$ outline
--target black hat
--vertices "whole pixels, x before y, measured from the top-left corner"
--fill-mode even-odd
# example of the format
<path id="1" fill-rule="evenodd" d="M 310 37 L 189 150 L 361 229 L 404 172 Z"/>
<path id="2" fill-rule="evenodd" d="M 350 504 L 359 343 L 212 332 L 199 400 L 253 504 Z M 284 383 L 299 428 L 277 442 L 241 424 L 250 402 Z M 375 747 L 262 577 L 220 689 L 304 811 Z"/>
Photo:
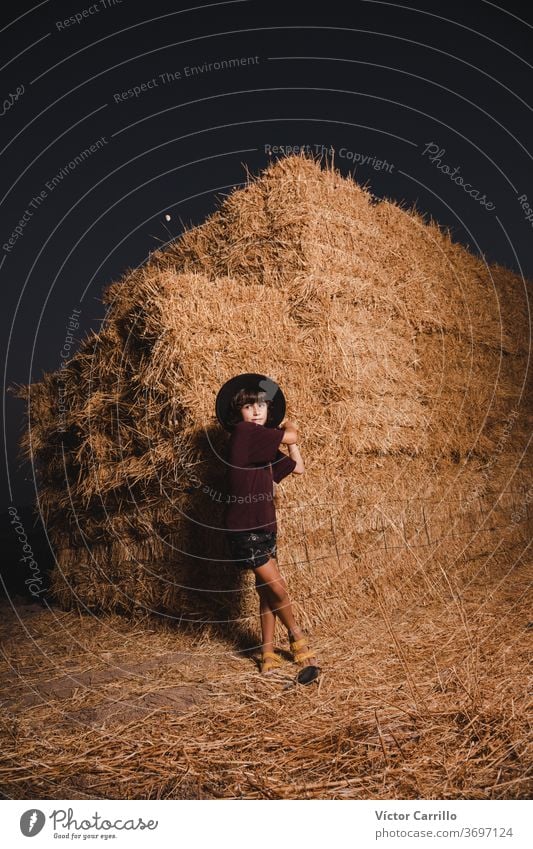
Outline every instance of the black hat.
<path id="1" fill-rule="evenodd" d="M 264 392 L 267 399 L 272 401 L 270 412 L 271 423 L 268 427 L 277 427 L 284 418 L 286 407 L 284 395 L 276 382 L 264 375 L 252 373 L 246 373 L 236 376 L 227 381 L 218 392 L 215 404 L 217 417 L 219 421 L 226 430 L 231 430 L 232 426 L 226 422 L 231 402 L 235 394 L 242 389 Z"/>

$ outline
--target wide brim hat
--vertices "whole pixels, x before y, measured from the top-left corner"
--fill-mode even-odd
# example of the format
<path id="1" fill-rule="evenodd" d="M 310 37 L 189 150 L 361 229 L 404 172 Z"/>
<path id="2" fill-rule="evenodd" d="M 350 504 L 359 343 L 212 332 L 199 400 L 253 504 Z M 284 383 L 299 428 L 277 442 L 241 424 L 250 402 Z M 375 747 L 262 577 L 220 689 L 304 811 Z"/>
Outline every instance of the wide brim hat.
<path id="1" fill-rule="evenodd" d="M 215 405 L 216 413 L 219 423 L 227 430 L 232 430 L 232 425 L 227 423 L 227 419 L 232 399 L 237 392 L 242 389 L 263 391 L 267 400 L 271 400 L 271 422 L 268 427 L 277 427 L 283 420 L 285 416 L 286 406 L 285 398 L 282 391 L 276 382 L 263 374 L 251 373 L 243 373 L 228 380 L 220 389 L 217 395 Z"/>

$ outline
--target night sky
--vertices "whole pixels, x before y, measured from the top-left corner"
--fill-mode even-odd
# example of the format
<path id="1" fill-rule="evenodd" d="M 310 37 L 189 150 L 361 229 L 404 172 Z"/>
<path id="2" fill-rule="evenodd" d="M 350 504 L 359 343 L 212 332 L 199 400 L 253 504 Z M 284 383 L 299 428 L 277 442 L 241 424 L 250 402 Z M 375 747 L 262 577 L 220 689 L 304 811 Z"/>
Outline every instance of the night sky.
<path id="1" fill-rule="evenodd" d="M 35 497 L 32 467 L 16 458 L 24 404 L 5 393 L 8 384 L 33 382 L 59 367 L 69 316 L 81 309 L 78 339 L 99 326 L 104 314 L 101 293 L 105 286 L 145 260 L 150 252 L 211 213 L 225 194 L 278 155 L 272 148 L 305 144 L 312 153 L 334 149 L 334 163 L 343 174 L 351 173 L 377 196 L 393 198 L 433 217 L 471 250 L 531 278 L 533 274 L 533 215 L 531 90 L 533 12 L 530 3 L 448 2 L 376 2 L 372 0 L 315 4 L 248 0 L 180 5 L 170 1 L 45 2 L 4 4 L 2 23 L 1 251 L 5 425 L 2 506 L 31 504 Z"/>

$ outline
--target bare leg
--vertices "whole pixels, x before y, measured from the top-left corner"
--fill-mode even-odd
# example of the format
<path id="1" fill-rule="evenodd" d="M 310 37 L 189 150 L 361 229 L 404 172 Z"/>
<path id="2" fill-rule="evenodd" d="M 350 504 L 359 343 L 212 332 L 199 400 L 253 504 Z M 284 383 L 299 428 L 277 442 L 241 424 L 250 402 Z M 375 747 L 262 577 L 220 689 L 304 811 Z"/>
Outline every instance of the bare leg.
<path id="1" fill-rule="evenodd" d="M 258 578 L 256 574 L 256 587 L 260 601 L 260 615 L 262 634 L 262 652 L 272 652 L 274 646 L 275 614 L 271 607 L 269 599 L 264 587 L 258 585 Z"/>
<path id="2" fill-rule="evenodd" d="M 271 611 L 278 616 L 287 629 L 290 638 L 294 640 L 301 639 L 304 635 L 301 629 L 296 623 L 287 589 L 286 581 L 281 575 L 275 558 L 271 558 L 268 562 L 262 566 L 255 569 L 256 585 L 258 592 L 265 593 Z M 312 665 L 316 664 L 316 658 L 309 658 L 304 665 Z M 264 648 L 265 651 L 271 649 Z"/>

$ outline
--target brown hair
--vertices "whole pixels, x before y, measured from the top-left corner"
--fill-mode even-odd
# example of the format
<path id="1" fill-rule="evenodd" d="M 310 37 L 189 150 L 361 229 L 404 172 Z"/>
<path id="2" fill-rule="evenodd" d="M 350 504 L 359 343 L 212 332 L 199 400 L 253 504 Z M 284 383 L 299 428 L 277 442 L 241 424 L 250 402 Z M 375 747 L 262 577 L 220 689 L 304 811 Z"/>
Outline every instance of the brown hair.
<path id="1" fill-rule="evenodd" d="M 266 427 L 272 424 L 272 401 L 265 397 L 265 391 L 257 389 L 240 389 L 233 397 L 229 406 L 226 420 L 228 425 L 234 427 L 238 422 L 243 420 L 240 410 L 244 405 L 258 401 L 265 401 L 267 404 L 267 418 L 265 423 Z"/>

